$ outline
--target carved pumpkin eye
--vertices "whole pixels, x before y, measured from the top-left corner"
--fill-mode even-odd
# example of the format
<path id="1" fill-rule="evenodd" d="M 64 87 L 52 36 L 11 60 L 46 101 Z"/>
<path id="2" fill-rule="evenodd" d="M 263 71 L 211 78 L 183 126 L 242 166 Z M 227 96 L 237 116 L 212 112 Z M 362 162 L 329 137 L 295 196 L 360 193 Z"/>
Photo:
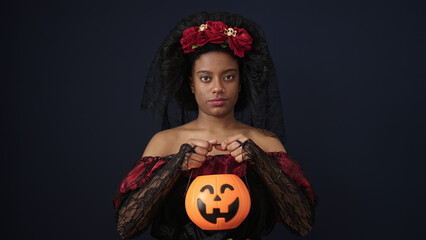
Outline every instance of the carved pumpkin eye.
<path id="1" fill-rule="evenodd" d="M 205 186 L 202 188 L 201 188 L 200 192 L 204 192 L 207 188 L 209 190 L 212 195 L 214 192 L 214 190 L 212 186 L 211 185 L 207 185 Z"/>
<path id="2" fill-rule="evenodd" d="M 199 176 L 194 180 L 188 189 L 185 201 L 185 206 L 188 216 L 196 225 L 205 230 L 219 230 L 232 229 L 238 227 L 244 220 L 247 216 L 250 210 L 251 201 L 249 193 L 246 186 L 239 177 L 233 174 L 218 174 L 214 175 Z"/>
<path id="3" fill-rule="evenodd" d="M 224 193 L 226 188 L 228 188 L 233 191 L 234 189 L 231 185 L 227 184 L 223 184 L 225 185 L 222 185 L 221 190 L 222 195 Z"/>

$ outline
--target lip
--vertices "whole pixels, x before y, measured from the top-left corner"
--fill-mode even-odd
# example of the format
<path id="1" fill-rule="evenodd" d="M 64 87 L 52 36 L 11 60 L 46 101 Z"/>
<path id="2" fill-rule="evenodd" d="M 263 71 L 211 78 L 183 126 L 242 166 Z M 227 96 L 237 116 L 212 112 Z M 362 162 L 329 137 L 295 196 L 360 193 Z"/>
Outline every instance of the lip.
<path id="1" fill-rule="evenodd" d="M 226 99 L 222 98 L 214 98 L 208 101 L 210 102 L 210 103 L 215 106 L 220 106 L 225 104 L 226 103 Z"/>

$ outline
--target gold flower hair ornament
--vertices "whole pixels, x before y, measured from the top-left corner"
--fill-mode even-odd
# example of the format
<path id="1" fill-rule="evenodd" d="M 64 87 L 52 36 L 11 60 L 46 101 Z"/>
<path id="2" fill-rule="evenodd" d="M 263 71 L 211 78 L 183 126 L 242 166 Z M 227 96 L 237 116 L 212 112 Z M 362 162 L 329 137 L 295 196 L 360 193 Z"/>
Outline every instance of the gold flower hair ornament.
<path id="1" fill-rule="evenodd" d="M 225 29 L 224 32 L 225 35 L 230 36 L 236 37 L 237 31 L 232 28 L 227 28 L 229 29 Z"/>
<path id="2" fill-rule="evenodd" d="M 208 28 L 207 24 L 201 24 L 198 30 L 198 31 L 202 32 L 200 31 L 203 31 Z"/>

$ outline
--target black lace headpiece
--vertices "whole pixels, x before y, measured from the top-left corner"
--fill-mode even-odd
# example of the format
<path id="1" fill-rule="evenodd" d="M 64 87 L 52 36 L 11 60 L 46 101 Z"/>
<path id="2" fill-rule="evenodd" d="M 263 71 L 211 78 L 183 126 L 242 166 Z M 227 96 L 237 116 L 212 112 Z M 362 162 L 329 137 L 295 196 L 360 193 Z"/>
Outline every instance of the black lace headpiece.
<path id="1" fill-rule="evenodd" d="M 183 18 L 167 35 L 155 56 L 146 79 L 141 107 L 146 111 L 162 118 L 162 129 L 172 128 L 186 123 L 196 118 L 198 110 L 194 95 L 190 92 L 189 78 L 194 58 L 214 48 L 211 43 L 197 49 L 192 53 L 184 54 L 180 41 L 186 29 L 203 24 L 209 21 L 221 21 L 229 26 L 234 26 L 245 29 L 253 39 L 250 51 L 245 54 L 243 58 L 238 59 L 240 68 L 241 90 L 235 109 L 235 115 L 236 119 L 254 127 L 268 130 L 278 135 L 281 141 L 285 140 L 285 130 L 283 121 L 281 100 L 274 67 L 264 35 L 260 27 L 255 23 L 239 15 L 228 13 L 212 13 L 202 12 Z M 228 51 L 233 55 L 232 49 L 219 47 L 215 50 Z"/>

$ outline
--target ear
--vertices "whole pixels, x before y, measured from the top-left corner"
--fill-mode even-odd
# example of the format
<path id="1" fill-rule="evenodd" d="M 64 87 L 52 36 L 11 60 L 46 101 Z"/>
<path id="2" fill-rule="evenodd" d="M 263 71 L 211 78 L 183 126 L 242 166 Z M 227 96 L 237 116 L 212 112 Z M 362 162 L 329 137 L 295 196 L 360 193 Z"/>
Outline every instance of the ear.
<path id="1" fill-rule="evenodd" d="M 194 93 L 195 93 L 194 83 L 192 77 L 189 77 L 190 83 L 191 92 Z"/>

